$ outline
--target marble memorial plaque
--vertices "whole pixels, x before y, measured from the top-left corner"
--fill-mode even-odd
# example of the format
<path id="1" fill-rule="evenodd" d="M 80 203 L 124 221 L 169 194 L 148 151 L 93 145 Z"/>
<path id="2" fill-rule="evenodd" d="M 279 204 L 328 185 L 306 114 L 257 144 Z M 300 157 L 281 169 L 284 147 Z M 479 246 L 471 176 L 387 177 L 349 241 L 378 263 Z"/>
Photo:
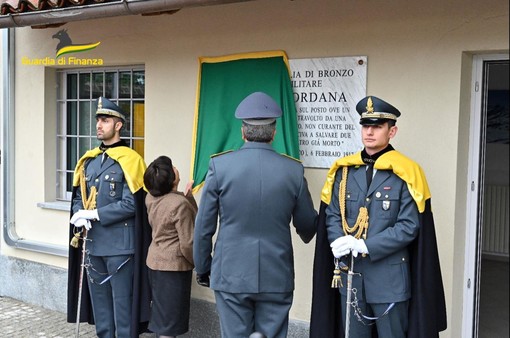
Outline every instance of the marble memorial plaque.
<path id="1" fill-rule="evenodd" d="M 329 168 L 336 159 L 356 152 L 362 149 L 360 118 L 355 108 L 357 102 L 366 96 L 367 56 L 352 56 L 350 57 L 316 58 L 310 59 L 293 59 L 289 60 L 291 70 L 294 98 L 296 105 L 300 152 L 300 157 L 305 167 L 318 168 Z"/>

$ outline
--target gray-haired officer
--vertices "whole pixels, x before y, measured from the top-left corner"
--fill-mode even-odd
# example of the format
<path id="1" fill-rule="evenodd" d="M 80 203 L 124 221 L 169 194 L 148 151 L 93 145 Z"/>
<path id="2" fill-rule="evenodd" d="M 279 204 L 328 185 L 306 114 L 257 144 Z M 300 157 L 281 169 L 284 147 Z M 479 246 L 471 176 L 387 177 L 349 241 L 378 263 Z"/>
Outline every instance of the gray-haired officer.
<path id="1" fill-rule="evenodd" d="M 72 201 L 71 234 L 76 234 L 85 228 L 87 232 L 85 264 L 88 284 L 83 289 L 83 303 L 88 304 L 87 294 L 89 290 L 97 336 L 102 338 L 125 337 L 138 337 L 138 323 L 147 320 L 133 317 L 133 301 L 137 303 L 134 313 L 139 313 L 143 307 L 140 303 L 144 301 L 139 294 L 133 295 L 134 271 L 139 271 L 137 275 L 137 283 L 143 283 L 142 275 L 145 258 L 139 256 L 143 249 L 141 232 L 143 221 L 143 178 L 146 165 L 142 157 L 128 146 L 120 137 L 120 132 L 126 120 L 124 113 L 117 105 L 102 96 L 97 100 L 96 122 L 97 139 L 102 141 L 100 146 L 86 152 L 77 164 L 73 182 L 74 188 Z M 70 248 L 68 300 L 68 321 L 90 320 L 91 314 L 85 311 L 81 313 L 81 318 L 72 318 L 77 311 L 78 286 L 80 284 L 76 266 L 80 266 L 81 248 Z M 141 292 L 146 285 L 137 284 L 136 291 Z M 148 304 L 148 297 L 144 302 Z"/>
<path id="2" fill-rule="evenodd" d="M 307 244 L 315 235 L 317 217 L 304 175 L 304 168 L 300 162 L 275 152 L 271 145 L 276 131 L 276 119 L 283 114 L 278 104 L 267 93 L 255 92 L 246 97 L 238 106 L 235 113 L 236 118 L 243 120 L 241 131 L 245 144 L 238 150 L 211 157 L 196 220 L 194 236 L 194 258 L 198 284 L 205 286 L 210 286 L 215 292 L 216 304 L 220 319 L 222 338 L 248 337 L 255 331 L 272 338 L 286 337 L 288 328 L 288 313 L 293 301 L 294 279 L 294 267 L 290 220 L 303 241 Z M 217 229 L 218 217 L 219 227 L 213 258 L 211 254 L 213 249 L 212 238 Z"/>

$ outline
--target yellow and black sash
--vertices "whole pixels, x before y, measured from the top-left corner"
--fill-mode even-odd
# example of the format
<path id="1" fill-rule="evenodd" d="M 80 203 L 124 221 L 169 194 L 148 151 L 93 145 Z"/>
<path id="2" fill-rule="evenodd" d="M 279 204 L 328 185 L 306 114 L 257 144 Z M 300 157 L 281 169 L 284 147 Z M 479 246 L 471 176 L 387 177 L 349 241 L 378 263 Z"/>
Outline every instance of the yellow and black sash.
<path id="1" fill-rule="evenodd" d="M 146 169 L 146 165 L 142 157 L 131 148 L 124 146 L 115 147 L 106 149 L 106 154 L 114 160 L 118 162 L 122 169 L 130 190 L 133 194 L 135 193 L 144 186 L 143 181 L 143 176 Z M 82 172 L 81 168 L 83 167 L 87 159 L 95 158 L 104 152 L 98 147 L 86 152 L 79 160 L 74 171 L 73 186 L 78 186 L 80 182 L 80 176 Z"/>
<path id="2" fill-rule="evenodd" d="M 425 203 L 431 196 L 424 172 L 418 164 L 394 149 L 385 153 L 378 158 L 374 164 L 374 168 L 380 170 L 390 170 L 407 183 L 410 192 L 418 207 L 419 212 L 422 213 L 425 211 Z M 339 159 L 333 163 L 328 172 L 326 180 L 321 193 L 321 199 L 325 204 L 330 204 L 336 172 L 340 167 L 351 166 L 359 166 L 364 165 L 360 151 L 358 153 Z"/>

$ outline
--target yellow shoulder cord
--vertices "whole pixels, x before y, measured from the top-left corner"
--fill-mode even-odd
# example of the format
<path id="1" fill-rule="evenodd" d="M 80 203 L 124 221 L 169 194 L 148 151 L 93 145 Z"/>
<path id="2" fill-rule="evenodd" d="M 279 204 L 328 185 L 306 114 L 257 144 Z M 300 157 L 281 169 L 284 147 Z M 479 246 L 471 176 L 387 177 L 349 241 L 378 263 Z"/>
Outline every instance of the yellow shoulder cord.
<path id="1" fill-rule="evenodd" d="M 346 187 L 347 183 L 348 167 L 345 165 L 342 169 L 342 178 L 339 189 L 339 204 L 343 230 L 345 235 L 350 235 L 356 232 L 353 236 L 358 239 L 361 237 L 366 240 L 369 223 L 369 217 L 367 208 L 364 206 L 360 207 L 358 216 L 354 225 L 351 227 L 347 222 L 345 214 L 346 196 Z M 332 288 L 338 288 L 343 286 L 340 273 L 341 272 L 340 263 L 340 259 L 336 258 L 334 260 L 335 266 L 333 274 L 333 279 L 331 285 Z"/>
<path id="2" fill-rule="evenodd" d="M 368 209 L 364 206 L 360 207 L 358 216 L 354 225 L 351 228 L 347 222 L 345 214 L 346 194 L 347 177 L 348 171 L 348 167 L 343 167 L 342 175 L 342 179 L 340 183 L 339 192 L 339 200 L 340 212 L 342 220 L 342 228 L 345 235 L 352 235 L 359 240 L 363 234 L 363 239 L 366 239 L 369 222 Z M 354 234 L 355 230 L 357 232 Z"/>
<path id="3" fill-rule="evenodd" d="M 83 206 L 85 210 L 91 210 L 96 208 L 96 197 L 97 193 L 95 185 L 91 187 L 89 196 L 87 199 L 86 192 L 85 168 L 83 165 L 80 175 L 80 188 L 82 199 Z M 75 232 L 70 244 L 73 248 L 78 248 L 79 244 L 79 240 L 81 237 L 81 231 Z"/>

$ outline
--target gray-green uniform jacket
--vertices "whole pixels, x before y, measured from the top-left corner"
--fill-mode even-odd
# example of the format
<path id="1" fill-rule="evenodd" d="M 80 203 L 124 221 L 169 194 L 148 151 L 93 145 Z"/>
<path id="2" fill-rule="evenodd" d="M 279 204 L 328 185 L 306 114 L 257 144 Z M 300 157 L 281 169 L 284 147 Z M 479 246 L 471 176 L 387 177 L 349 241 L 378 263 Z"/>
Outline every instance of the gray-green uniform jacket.
<path id="1" fill-rule="evenodd" d="M 85 165 L 85 177 L 87 185 L 87 195 L 93 185 L 97 190 L 96 206 L 100 221 L 92 221 L 92 227 L 88 232 L 87 251 L 94 256 L 109 256 L 133 254 L 135 250 L 134 246 L 135 240 L 134 236 L 135 216 L 135 203 L 134 196 L 131 192 L 124 177 L 124 173 L 119 163 L 108 157 L 102 165 L 102 154 L 94 158 L 89 159 Z M 73 213 L 83 208 L 80 189 L 78 189 L 77 194 L 73 201 L 72 208 Z"/>
<path id="2" fill-rule="evenodd" d="M 365 257 L 358 255 L 354 263 L 354 271 L 362 275 L 355 274 L 353 280 L 353 287 L 358 290 L 358 299 L 365 297 L 366 303 L 387 303 L 404 301 L 411 298 L 409 256 L 408 247 L 418 234 L 420 224 L 418 208 L 410 193 L 406 182 L 389 170 L 378 170 L 375 174 L 369 189 L 366 182 L 366 165 L 349 167 L 346 191 L 346 220 L 350 227 L 354 225 L 359 212 L 359 208 L 366 205 L 368 209 L 369 219 L 368 235 L 365 241 L 369 254 Z M 329 243 L 344 235 L 342 227 L 339 203 L 339 185 L 342 178 L 342 170 L 338 169 L 332 191 L 331 202 L 326 209 L 326 223 Z M 345 294 L 345 282 L 340 291 Z"/>
<path id="3" fill-rule="evenodd" d="M 210 286 L 213 290 L 234 293 L 291 292 L 294 288 L 294 265 L 290 223 L 292 223 L 302 240 L 306 243 L 312 239 L 316 232 L 317 213 L 314 208 L 301 163 L 275 152 L 270 144 L 253 142 L 246 142 L 240 150 L 224 154 L 211 158 L 195 224 L 194 249 L 195 270 L 200 274 L 211 272 Z M 216 231 L 219 219 L 219 228 L 213 254 L 212 238 Z"/>

